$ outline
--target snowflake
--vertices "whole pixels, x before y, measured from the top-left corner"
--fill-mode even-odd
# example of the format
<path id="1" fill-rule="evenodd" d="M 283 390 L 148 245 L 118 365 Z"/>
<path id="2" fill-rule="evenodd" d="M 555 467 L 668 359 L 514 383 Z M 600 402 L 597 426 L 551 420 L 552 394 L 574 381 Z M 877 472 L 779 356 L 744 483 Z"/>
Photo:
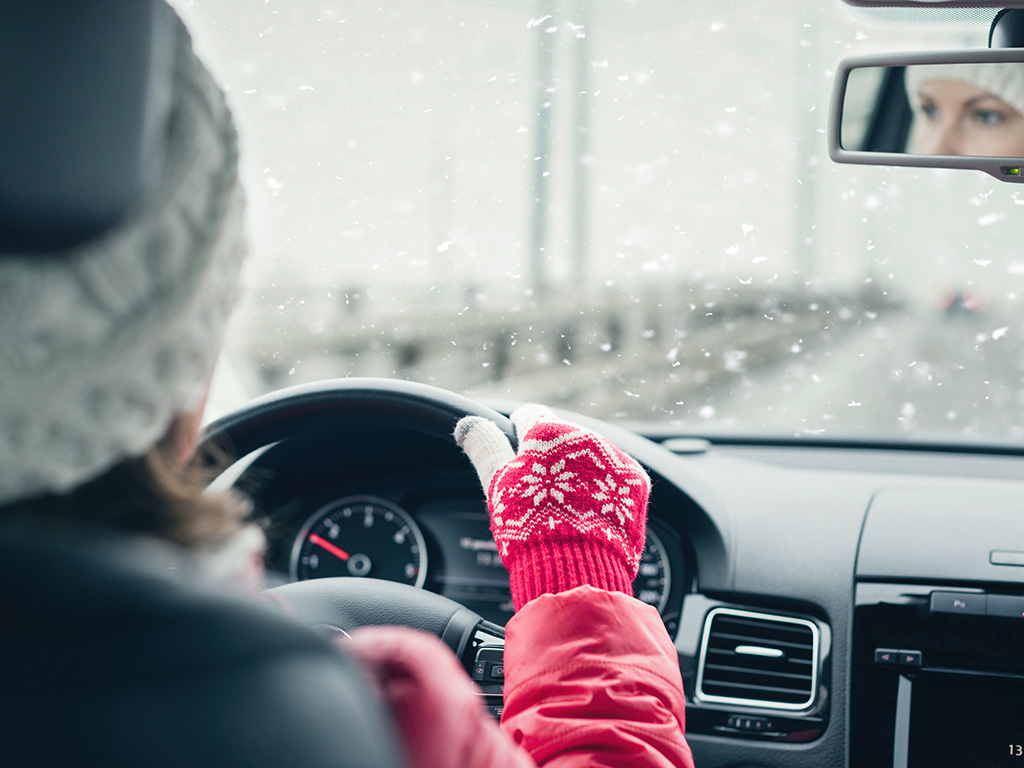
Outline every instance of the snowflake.
<path id="1" fill-rule="evenodd" d="M 601 510 L 604 515 L 614 512 L 620 524 L 625 526 L 626 520 L 633 520 L 633 515 L 629 508 L 635 504 L 630 496 L 631 490 L 628 484 L 618 485 L 614 476 L 610 474 L 603 480 L 598 479 L 596 482 L 599 490 L 593 494 L 593 498 L 604 503 Z"/>
<path id="2" fill-rule="evenodd" d="M 531 474 L 524 475 L 519 482 L 519 494 L 525 498 L 532 498 L 534 507 L 538 507 L 549 496 L 560 504 L 565 505 L 565 493 L 570 493 L 574 490 L 570 480 L 575 477 L 575 473 L 565 470 L 565 459 L 555 463 L 549 468 L 540 463 L 534 463 Z"/>

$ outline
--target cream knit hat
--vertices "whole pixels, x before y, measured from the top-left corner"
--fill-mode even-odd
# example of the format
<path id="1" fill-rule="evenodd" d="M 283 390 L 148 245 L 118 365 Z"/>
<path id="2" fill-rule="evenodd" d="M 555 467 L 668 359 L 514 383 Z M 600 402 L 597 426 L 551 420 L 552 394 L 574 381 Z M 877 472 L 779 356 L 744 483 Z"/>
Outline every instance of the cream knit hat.
<path id="1" fill-rule="evenodd" d="M 912 104 L 922 83 L 933 80 L 947 80 L 971 83 L 991 93 L 1024 115 L 1024 63 L 1010 62 L 987 62 L 983 63 L 920 65 L 907 67 L 905 74 L 906 89 Z"/>
<path id="2" fill-rule="evenodd" d="M 68 492 L 127 458 L 143 454 L 163 436 L 175 415 L 198 406 L 219 351 L 223 330 L 239 290 L 239 271 L 243 259 L 242 198 L 238 181 L 236 132 L 223 95 L 193 51 L 185 26 L 176 21 L 173 79 L 162 86 L 171 89 L 164 164 L 157 187 L 120 225 L 98 239 L 62 253 L 4 254 L 0 259 L 0 506 L 47 492 Z"/>

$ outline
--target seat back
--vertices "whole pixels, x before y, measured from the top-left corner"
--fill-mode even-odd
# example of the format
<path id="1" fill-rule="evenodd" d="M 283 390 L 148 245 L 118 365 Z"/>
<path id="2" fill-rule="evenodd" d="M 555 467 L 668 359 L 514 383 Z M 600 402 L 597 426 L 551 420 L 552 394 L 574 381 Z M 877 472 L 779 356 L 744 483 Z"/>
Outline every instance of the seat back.
<path id="1" fill-rule="evenodd" d="M 4 660 L 2 697 L 6 706 L 0 725 L 4 766 L 101 765 L 110 768 L 216 765 L 255 768 L 402 768 L 396 729 L 358 661 L 272 608 L 203 588 L 188 558 L 171 547 L 142 538 L 106 535 L 51 526 L 35 531 L 5 531 L 0 524 L 0 581 L 6 585 L 0 655 Z"/>

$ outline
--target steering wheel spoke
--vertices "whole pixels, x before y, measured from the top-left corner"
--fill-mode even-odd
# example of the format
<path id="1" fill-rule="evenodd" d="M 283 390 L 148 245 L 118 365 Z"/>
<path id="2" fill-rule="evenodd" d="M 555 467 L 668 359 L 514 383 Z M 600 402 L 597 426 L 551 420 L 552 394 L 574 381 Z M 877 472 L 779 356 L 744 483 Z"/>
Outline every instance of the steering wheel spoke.
<path id="1" fill-rule="evenodd" d="M 215 457 L 228 457 L 244 464 L 246 457 L 273 444 L 317 432 L 371 425 L 399 426 L 454 443 L 453 431 L 458 420 L 470 414 L 493 420 L 514 444 L 514 427 L 505 416 L 470 399 L 428 385 L 389 379 L 342 379 L 289 388 L 256 400 L 247 406 L 212 423 L 204 432 L 198 454 L 212 463 Z M 500 652 L 505 630 L 482 619 L 479 615 L 449 598 L 405 584 L 370 578 L 333 577 L 299 581 L 273 588 L 270 593 L 304 623 L 342 632 L 369 625 L 402 625 L 425 631 L 442 639 L 459 657 L 470 674 L 478 679 L 486 693 L 500 696 L 500 685 L 494 678 L 501 673 Z M 230 468 L 223 475 L 238 477 Z"/>

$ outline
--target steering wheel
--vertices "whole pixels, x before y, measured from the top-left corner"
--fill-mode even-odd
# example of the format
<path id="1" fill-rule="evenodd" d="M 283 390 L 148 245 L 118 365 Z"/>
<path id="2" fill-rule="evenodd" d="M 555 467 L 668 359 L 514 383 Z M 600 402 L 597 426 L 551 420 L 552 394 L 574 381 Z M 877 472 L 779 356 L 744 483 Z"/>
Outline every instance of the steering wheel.
<path id="1" fill-rule="evenodd" d="M 514 426 L 505 416 L 468 398 L 429 385 L 390 379 L 353 378 L 327 381 L 284 389 L 258 399 L 209 425 L 200 440 L 200 457 L 226 455 L 235 462 L 261 448 L 313 432 L 370 425 L 403 427 L 455 443 L 453 433 L 456 422 L 465 415 L 480 416 L 494 421 L 515 446 Z M 340 632 L 366 625 L 405 625 L 439 636 L 469 668 L 474 663 L 467 651 L 478 629 L 493 637 L 504 637 L 503 629 L 484 620 L 473 611 L 445 597 L 408 585 L 368 578 L 337 577 L 295 582 L 274 588 L 269 592 L 288 606 L 297 618 L 309 624 Z"/>

